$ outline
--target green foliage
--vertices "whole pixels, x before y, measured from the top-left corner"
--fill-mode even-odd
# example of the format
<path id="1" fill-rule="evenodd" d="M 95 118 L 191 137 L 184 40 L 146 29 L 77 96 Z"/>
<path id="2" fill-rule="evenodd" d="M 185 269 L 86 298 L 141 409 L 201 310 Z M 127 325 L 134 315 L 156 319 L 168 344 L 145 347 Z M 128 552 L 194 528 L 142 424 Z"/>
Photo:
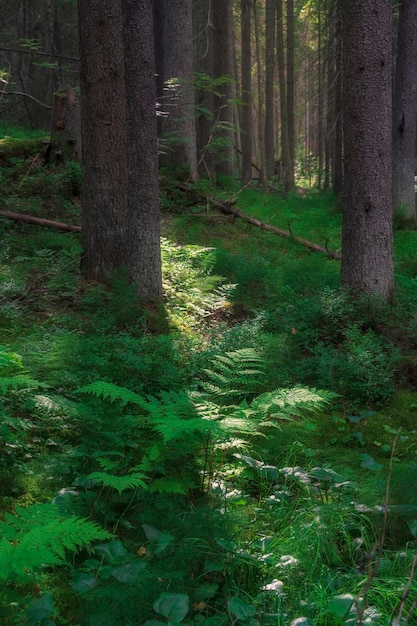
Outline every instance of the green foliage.
<path id="1" fill-rule="evenodd" d="M 0 560 L 2 564 L 0 578 L 5 582 L 24 582 L 33 579 L 36 573 L 46 566 L 54 566 L 66 562 L 66 552 L 76 552 L 82 548 L 90 546 L 93 542 L 109 538 L 110 534 L 91 522 L 73 517 L 63 518 L 54 504 L 44 504 L 42 505 L 33 505 L 27 508 L 16 507 L 14 513 L 5 513 L 5 520 L 0 523 Z"/>

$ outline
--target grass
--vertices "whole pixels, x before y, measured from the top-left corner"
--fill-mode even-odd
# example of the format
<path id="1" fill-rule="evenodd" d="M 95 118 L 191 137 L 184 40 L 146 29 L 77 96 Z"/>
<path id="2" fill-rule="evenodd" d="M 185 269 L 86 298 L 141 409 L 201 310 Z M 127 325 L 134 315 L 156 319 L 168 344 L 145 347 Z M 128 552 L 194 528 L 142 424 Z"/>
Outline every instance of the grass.
<path id="1" fill-rule="evenodd" d="M 23 366 L 0 361 L 0 381 L 11 380 L 2 398 L 0 438 L 5 451 L 0 462 L 2 512 L 54 500 L 62 515 L 88 517 L 115 534 L 113 540 L 93 549 L 67 553 L 64 565 L 34 569 L 26 582 L 12 580 L 1 589 L 3 623 L 98 625 L 171 623 L 166 603 L 175 608 L 178 623 L 211 626 L 238 624 L 335 626 L 359 621 L 355 601 L 369 587 L 360 624 L 390 624 L 401 608 L 408 624 L 417 582 L 412 580 L 409 598 L 403 598 L 416 549 L 416 417 L 417 397 L 413 365 L 417 335 L 415 310 L 414 231 L 396 233 L 397 306 L 390 310 L 367 300 L 354 303 L 338 290 L 339 264 L 296 243 L 203 208 L 194 189 L 186 212 L 171 211 L 165 194 L 163 257 L 167 321 L 162 332 L 156 332 L 121 273 L 113 277 L 111 287 L 86 283 L 78 271 L 80 244 L 78 235 L 1 220 L 3 248 L 0 261 L 0 325 L 4 354 L 21 354 Z M 33 164 L 32 136 L 2 127 L 11 151 L 2 173 L 4 206 L 72 222 L 79 220 L 79 168 L 73 164 L 55 170 Z M 330 193 L 283 196 L 251 189 L 238 193 L 237 206 L 241 211 L 334 250 L 340 246 L 341 216 Z M 268 408 L 269 427 L 248 428 L 255 415 L 254 396 L 264 408 L 271 391 L 306 385 L 333 391 L 332 401 L 314 412 L 281 403 Z M 209 435 L 186 429 L 195 415 L 215 416 Z M 113 401 L 79 391 L 100 381 L 111 386 Z M 132 403 L 132 393 L 149 398 L 149 406 Z M 377 570 L 375 548 L 383 536 L 383 553 Z M 175 423 L 186 434 L 178 438 L 168 430 Z M 244 376 L 256 387 L 236 387 Z M 237 357 L 252 354 L 249 368 Z M 220 438 L 216 424 L 229 425 Z M 386 524 L 380 507 L 389 504 Z M 101 482 L 90 479 L 93 472 L 101 472 Z M 140 476 L 146 476 L 146 489 L 140 488 Z M 385 493 L 388 478 L 390 483 L 388 504 Z"/>

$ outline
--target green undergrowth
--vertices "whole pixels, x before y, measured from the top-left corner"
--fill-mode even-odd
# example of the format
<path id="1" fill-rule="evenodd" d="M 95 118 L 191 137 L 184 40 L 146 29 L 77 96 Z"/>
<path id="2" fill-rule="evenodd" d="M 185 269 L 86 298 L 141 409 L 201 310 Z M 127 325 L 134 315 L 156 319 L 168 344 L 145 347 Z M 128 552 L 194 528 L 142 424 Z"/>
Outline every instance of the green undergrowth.
<path id="1" fill-rule="evenodd" d="M 200 199 L 214 193 L 211 183 L 197 184 L 187 201 L 163 214 L 164 308 L 155 315 L 144 309 L 121 272 L 111 277 L 108 285 L 88 284 L 79 273 L 80 236 L 2 219 L 0 226 L 3 245 L 0 255 L 0 446 L 0 622 L 9 625 L 170 626 L 315 626 L 413 624 L 417 589 L 413 574 L 417 550 L 417 396 L 414 231 L 400 232 L 396 237 L 397 304 L 392 309 L 371 301 L 353 301 L 338 289 L 339 264 L 292 241 L 219 214 Z M 75 163 L 50 169 L 18 151 L 1 170 L 4 206 L 64 221 L 78 222 L 80 169 Z M 283 195 L 250 189 L 237 194 L 237 208 L 251 216 L 333 250 L 340 246 L 341 216 L 330 194 Z M 167 208 L 173 197 L 172 184 L 162 191 Z M 234 189 L 216 191 L 223 202 Z"/>

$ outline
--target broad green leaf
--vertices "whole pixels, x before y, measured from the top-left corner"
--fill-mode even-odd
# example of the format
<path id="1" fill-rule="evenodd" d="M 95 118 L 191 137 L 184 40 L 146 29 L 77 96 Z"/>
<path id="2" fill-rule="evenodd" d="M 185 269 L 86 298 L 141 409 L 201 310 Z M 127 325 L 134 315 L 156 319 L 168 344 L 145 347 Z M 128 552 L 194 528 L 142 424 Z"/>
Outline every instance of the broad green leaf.
<path id="1" fill-rule="evenodd" d="M 382 469 L 383 465 L 380 464 L 374 460 L 372 456 L 367 454 L 363 454 L 362 456 L 361 467 L 364 468 L 368 469 L 372 471 L 378 471 Z"/>
<path id="2" fill-rule="evenodd" d="M 98 582 L 96 577 L 86 573 L 80 573 L 74 580 L 70 586 L 78 593 L 82 593 L 90 590 L 96 586 Z"/>
<path id="3" fill-rule="evenodd" d="M 342 618 L 348 615 L 354 603 L 355 597 L 351 594 L 340 594 L 331 599 L 329 603 L 329 608 L 331 613 L 338 618 Z"/>
<path id="4" fill-rule="evenodd" d="M 126 584 L 130 584 L 139 581 L 143 577 L 143 573 L 147 566 L 147 562 L 143 560 L 135 560 L 119 567 L 112 569 L 110 573 L 117 580 L 122 583 Z"/>
<path id="5" fill-rule="evenodd" d="M 26 619 L 25 626 L 34 626 L 45 620 L 54 610 L 54 604 L 53 597 L 51 593 L 46 593 L 38 599 L 31 601 L 26 611 Z"/>
<path id="6" fill-rule="evenodd" d="M 197 602 L 208 599 L 213 598 L 217 592 L 218 588 L 218 583 L 204 583 L 194 591 L 194 601 Z"/>
<path id="7" fill-rule="evenodd" d="M 146 524 L 142 524 L 142 527 L 148 540 L 153 544 L 153 553 L 158 554 L 165 550 L 168 546 L 174 539 L 174 537 L 168 533 L 163 532 L 150 525 Z"/>
<path id="8" fill-rule="evenodd" d="M 408 526 L 411 533 L 416 539 L 417 537 L 417 519 L 412 520 L 408 521 Z"/>
<path id="9" fill-rule="evenodd" d="M 120 541 L 118 540 L 95 546 L 95 550 L 100 554 L 104 555 L 105 559 L 111 564 L 119 562 L 121 558 L 128 555 L 128 551 Z"/>
<path id="10" fill-rule="evenodd" d="M 228 598 L 228 608 L 231 614 L 239 620 L 244 620 L 255 615 L 256 611 L 255 607 L 249 605 L 239 598 L 238 597 Z"/>
<path id="11" fill-rule="evenodd" d="M 161 593 L 158 599 L 154 602 L 153 607 L 155 612 L 166 617 L 171 622 L 175 621 L 177 622 L 181 622 L 187 614 L 189 610 L 189 599 L 188 595 L 180 593 Z"/>

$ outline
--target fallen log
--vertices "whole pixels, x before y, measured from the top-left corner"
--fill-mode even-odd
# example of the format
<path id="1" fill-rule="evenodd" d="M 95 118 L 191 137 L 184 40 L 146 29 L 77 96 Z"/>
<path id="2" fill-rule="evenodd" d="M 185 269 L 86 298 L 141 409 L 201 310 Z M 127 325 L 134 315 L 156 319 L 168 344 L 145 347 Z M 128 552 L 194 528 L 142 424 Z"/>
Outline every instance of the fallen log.
<path id="1" fill-rule="evenodd" d="M 61 230 L 69 232 L 81 232 L 81 226 L 68 224 L 67 223 L 59 222 L 43 218 L 36 217 L 28 214 L 23 214 L 9 211 L 5 210 L 0 210 L 0 216 L 11 220 L 18 221 L 22 221 L 33 224 L 51 227 Z"/>
<path id="2" fill-rule="evenodd" d="M 335 251 L 330 250 L 325 247 L 320 246 L 308 240 L 293 235 L 291 231 L 278 228 L 249 216 L 235 208 L 232 202 L 228 202 L 222 203 L 211 199 L 211 204 L 224 214 L 237 217 L 248 223 L 283 237 L 294 241 L 314 251 L 326 254 L 330 259 L 341 260 L 341 254 Z"/>

